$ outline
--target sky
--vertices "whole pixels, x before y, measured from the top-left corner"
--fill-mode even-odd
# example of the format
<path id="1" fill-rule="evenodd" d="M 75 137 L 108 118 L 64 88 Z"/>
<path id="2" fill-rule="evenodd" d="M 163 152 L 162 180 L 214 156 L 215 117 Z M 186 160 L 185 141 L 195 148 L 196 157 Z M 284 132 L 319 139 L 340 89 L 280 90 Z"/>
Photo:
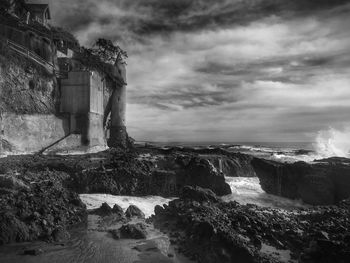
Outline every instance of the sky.
<path id="1" fill-rule="evenodd" d="M 339 0 L 100 0 L 51 0 L 52 23 L 70 30 L 84 46 L 89 46 L 99 37 L 108 38 L 119 44 L 128 52 L 127 121 L 128 133 L 137 140 L 160 141 L 236 142 L 293 141 L 313 141 L 318 131 L 331 127 L 340 129 L 350 124 L 350 1 Z"/>

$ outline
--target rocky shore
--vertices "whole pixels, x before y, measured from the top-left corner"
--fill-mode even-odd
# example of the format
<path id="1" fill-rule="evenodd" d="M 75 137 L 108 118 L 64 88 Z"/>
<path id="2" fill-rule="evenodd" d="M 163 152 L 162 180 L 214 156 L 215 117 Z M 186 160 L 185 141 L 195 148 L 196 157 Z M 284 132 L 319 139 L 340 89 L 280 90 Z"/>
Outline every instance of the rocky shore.
<path id="1" fill-rule="evenodd" d="M 90 238 L 101 245 L 101 251 L 107 251 L 114 243 L 108 239 L 118 240 L 131 239 L 149 240 L 156 228 L 164 232 L 172 255 L 176 252 L 184 255 L 195 262 L 298 262 L 348 262 L 350 253 L 349 202 L 341 201 L 349 196 L 348 160 L 333 159 L 323 160 L 313 163 L 295 163 L 291 164 L 274 162 L 238 153 L 231 153 L 221 149 L 205 149 L 140 147 L 129 151 L 110 150 L 96 154 L 77 156 L 48 156 L 38 155 L 14 156 L 0 159 L 0 245 L 18 242 L 40 240 L 51 242 L 64 242 L 71 240 L 70 233 L 79 227 L 85 229 L 91 220 L 96 222 L 88 230 L 96 234 L 85 237 L 88 244 Z M 309 203 L 322 205 L 327 204 L 333 205 L 301 209 L 285 210 L 259 207 L 255 205 L 242 205 L 236 202 L 223 202 L 220 196 L 231 194 L 230 186 L 225 181 L 226 176 L 258 176 L 262 187 L 268 193 L 293 198 L 300 198 Z M 155 207 L 155 216 L 146 220 L 140 210 L 132 206 L 125 211 L 117 205 L 110 207 L 106 204 L 98 210 L 89 213 L 77 194 L 90 194 L 92 193 L 106 193 L 116 195 L 138 196 L 155 195 L 166 197 L 180 197 L 167 205 Z M 186 262 L 176 260 L 170 256 L 166 256 L 163 262 Z M 39 249 L 28 249 L 29 254 L 38 254 Z M 154 257 L 161 258 L 165 255 L 158 251 Z M 137 253 L 131 252 L 128 244 L 127 252 L 137 257 Z M 115 258 L 111 255 L 110 262 L 114 262 Z M 130 220 L 136 215 L 137 220 Z M 94 216 L 103 218 L 97 220 Z"/>
<path id="2" fill-rule="evenodd" d="M 335 204 L 350 196 L 350 160 L 345 158 L 332 158 L 320 160 L 316 160 L 312 163 L 299 162 L 293 163 L 282 163 L 269 160 L 254 158 L 251 162 L 259 178 L 262 189 L 268 193 L 293 199 L 300 199 L 309 204 L 314 205 L 328 205 Z"/>
<path id="3" fill-rule="evenodd" d="M 258 207 L 254 205 L 241 205 L 236 202 L 223 203 L 212 191 L 199 188 L 185 187 L 180 198 L 173 201 L 163 207 L 159 206 L 155 207 L 155 216 L 152 218 L 156 227 L 169 234 L 172 238 L 171 242 L 178 244 L 179 250 L 192 259 L 199 262 L 293 262 L 337 262 L 350 262 L 350 210 L 349 201 L 342 203 L 338 206 L 328 207 L 319 207 L 312 209 L 301 209 L 288 211 Z"/>

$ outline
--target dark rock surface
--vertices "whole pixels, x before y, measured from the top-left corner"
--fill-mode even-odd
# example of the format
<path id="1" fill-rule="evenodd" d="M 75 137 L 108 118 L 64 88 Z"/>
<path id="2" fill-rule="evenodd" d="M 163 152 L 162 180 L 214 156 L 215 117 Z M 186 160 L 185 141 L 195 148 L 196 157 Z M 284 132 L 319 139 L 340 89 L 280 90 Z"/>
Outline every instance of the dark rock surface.
<path id="1" fill-rule="evenodd" d="M 131 218 L 135 217 L 138 218 L 144 219 L 145 218 L 145 214 L 136 206 L 134 205 L 130 205 L 125 212 L 126 217 Z"/>
<path id="2" fill-rule="evenodd" d="M 2 188 L 11 187 L 13 191 L 4 192 L 0 193 L 0 244 L 5 244 L 15 242 L 31 241 L 36 239 L 53 240 L 61 239 L 65 228 L 84 221 L 86 214 L 85 206 L 81 201 L 78 195 L 69 191 L 63 187 L 60 181 L 60 177 L 64 177 L 65 175 L 47 171 L 34 174 L 29 172 L 23 175 L 8 173 L 6 177 L 13 177 L 14 184 L 2 184 Z"/>
<path id="3" fill-rule="evenodd" d="M 199 187 L 195 187 L 195 188 L 189 186 L 185 186 L 182 191 L 181 198 L 184 199 L 188 199 L 200 202 L 207 202 L 209 201 L 214 202 L 218 202 L 218 199 L 216 195 L 209 189 L 204 189 Z"/>
<path id="4" fill-rule="evenodd" d="M 106 203 L 102 203 L 102 205 L 98 208 L 94 210 L 93 210 L 89 213 L 98 215 L 103 216 L 108 216 L 113 214 L 114 212 L 112 208 Z"/>
<path id="5" fill-rule="evenodd" d="M 119 230 L 122 238 L 139 239 L 145 239 L 147 236 L 146 225 L 143 223 L 138 223 L 134 224 L 127 224 L 122 226 Z"/>
<path id="6" fill-rule="evenodd" d="M 181 252 L 199 262 L 280 262 L 281 258 L 271 254 L 266 254 L 262 248 L 267 245 L 280 250 L 291 250 L 291 258 L 300 262 L 350 262 L 350 246 L 349 239 L 350 223 L 349 219 L 350 213 L 348 204 L 344 201 L 343 206 L 323 207 L 312 209 L 301 209 L 288 211 L 258 207 L 254 205 L 240 205 L 235 202 L 205 202 L 199 203 L 193 200 L 180 198 L 170 202 L 168 206 L 155 209 L 154 225 L 174 238 L 170 241 L 177 244 Z M 192 190 L 202 192 L 201 188 Z"/>
<path id="7" fill-rule="evenodd" d="M 231 194 L 231 190 L 229 186 L 225 181 L 224 174 L 216 170 L 208 160 L 191 154 L 185 155 L 178 153 L 164 156 L 152 155 L 150 158 L 141 159 L 137 153 L 127 153 L 110 151 L 103 163 L 96 167 L 71 174 L 69 185 L 76 191 L 80 193 L 108 193 L 116 195 L 138 195 L 136 196 L 149 195 L 175 196 L 180 194 L 182 189 L 185 185 L 198 186 L 209 188 L 219 195 Z M 148 160 L 154 158 L 154 160 Z"/>
<path id="8" fill-rule="evenodd" d="M 320 160 L 314 163 L 297 162 L 295 163 L 281 163 L 273 161 L 254 158 L 252 162 L 258 176 L 263 190 L 270 194 L 277 195 L 293 199 L 301 199 L 306 203 L 314 205 L 326 205 L 333 204 L 350 197 L 350 166 L 346 159 L 342 158 L 335 158 Z"/>

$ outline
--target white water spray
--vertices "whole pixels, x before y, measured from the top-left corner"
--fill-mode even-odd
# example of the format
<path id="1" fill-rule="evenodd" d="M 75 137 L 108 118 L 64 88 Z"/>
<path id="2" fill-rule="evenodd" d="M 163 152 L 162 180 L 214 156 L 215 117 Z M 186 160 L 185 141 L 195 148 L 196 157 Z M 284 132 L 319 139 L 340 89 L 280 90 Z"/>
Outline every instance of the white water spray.
<path id="1" fill-rule="evenodd" d="M 328 130 L 318 132 L 315 145 L 315 149 L 318 155 L 323 158 L 332 157 L 345 157 L 350 158 L 350 126 L 349 126 L 342 130 L 337 130 L 333 128 L 329 128 Z"/>

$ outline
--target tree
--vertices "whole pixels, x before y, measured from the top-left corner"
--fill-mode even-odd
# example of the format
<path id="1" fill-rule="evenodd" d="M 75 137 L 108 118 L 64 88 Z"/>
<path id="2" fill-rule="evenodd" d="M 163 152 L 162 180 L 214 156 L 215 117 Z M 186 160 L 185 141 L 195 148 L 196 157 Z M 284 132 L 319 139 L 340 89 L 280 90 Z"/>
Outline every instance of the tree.
<path id="1" fill-rule="evenodd" d="M 0 3 L 0 13 L 4 14 L 9 13 L 12 11 L 16 13 L 17 14 L 21 14 L 25 11 L 27 11 L 26 1 L 24 0 L 1 0 Z"/>
<path id="2" fill-rule="evenodd" d="M 0 12 L 1 14 L 5 14 L 9 12 L 11 8 L 11 1 L 9 0 L 1 0 L 0 3 Z"/>
<path id="3" fill-rule="evenodd" d="M 103 62 L 111 64 L 114 64 L 116 60 L 123 60 L 127 58 L 128 57 L 127 52 L 122 49 L 121 49 L 119 45 L 114 45 L 112 41 L 107 39 L 99 38 L 95 43 L 92 49 L 90 49 L 91 53 L 100 57 Z"/>

